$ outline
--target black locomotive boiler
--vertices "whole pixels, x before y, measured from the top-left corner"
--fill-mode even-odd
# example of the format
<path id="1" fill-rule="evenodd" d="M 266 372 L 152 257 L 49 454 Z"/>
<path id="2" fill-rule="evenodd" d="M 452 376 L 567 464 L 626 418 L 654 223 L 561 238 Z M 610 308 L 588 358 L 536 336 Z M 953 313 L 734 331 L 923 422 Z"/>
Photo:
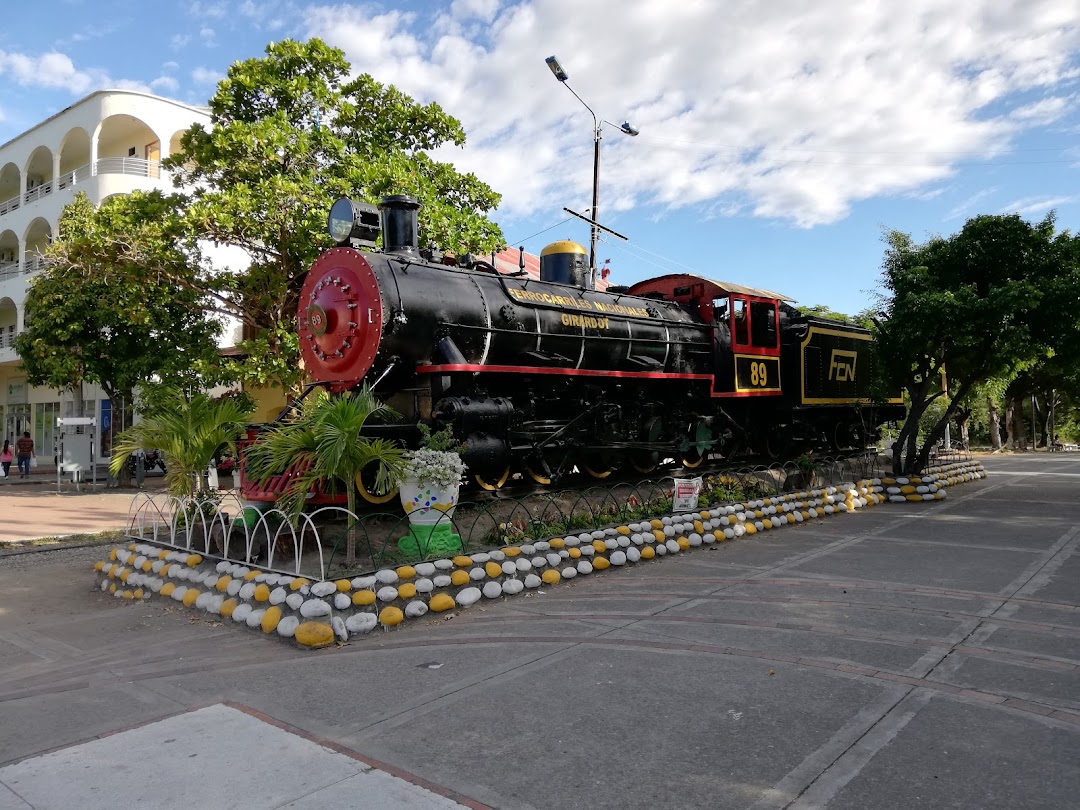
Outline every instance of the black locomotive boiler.
<path id="1" fill-rule="evenodd" d="M 571 242 L 557 242 L 541 252 L 540 278 L 499 272 L 491 263 L 468 257 L 447 264 L 417 247 L 417 201 L 396 195 L 375 206 L 340 199 L 331 211 L 330 230 L 340 245 L 325 252 L 313 263 L 302 288 L 298 330 L 304 365 L 313 383 L 341 393 L 366 383 L 404 417 L 400 424 L 372 426 L 372 433 L 415 442 L 417 422 L 450 427 L 466 447 L 464 459 L 477 484 L 489 489 L 501 487 L 515 470 L 545 484 L 576 468 L 598 478 L 622 466 L 646 473 L 670 459 L 685 467 L 697 467 L 709 455 L 730 457 L 745 451 L 774 454 L 820 446 L 855 447 L 876 440 L 879 424 L 904 416 L 899 398 L 876 402 L 871 394 L 872 356 L 866 330 L 800 314 L 778 293 L 682 274 L 646 280 L 629 287 L 589 288 L 585 249 Z M 373 249 L 381 230 L 383 250 Z M 362 495 L 377 500 L 361 483 Z"/>

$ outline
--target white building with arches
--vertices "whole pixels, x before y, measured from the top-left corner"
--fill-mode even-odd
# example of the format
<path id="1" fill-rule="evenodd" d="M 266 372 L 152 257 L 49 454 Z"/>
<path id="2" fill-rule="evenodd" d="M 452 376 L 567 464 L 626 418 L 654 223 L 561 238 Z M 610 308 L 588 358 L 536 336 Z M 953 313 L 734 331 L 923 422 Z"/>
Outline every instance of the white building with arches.
<path id="1" fill-rule="evenodd" d="M 56 234 L 60 214 L 78 190 L 85 192 L 96 206 L 109 196 L 159 188 L 171 191 L 172 183 L 160 162 L 178 149 L 181 136 L 193 123 L 210 124 L 209 110 L 137 91 L 105 90 L 93 93 L 0 146 L 0 404 L 2 437 L 13 440 L 30 430 L 42 461 L 52 462 L 56 418 L 75 415 L 97 416 L 102 427 L 110 422 L 114 412 L 131 404 L 110 403 L 97 386 L 85 385 L 82 392 L 82 414 L 74 413 L 79 407 L 72 392 L 28 387 L 12 344 L 15 336 L 24 329 L 24 304 L 29 282 L 43 266 L 42 252 Z"/>

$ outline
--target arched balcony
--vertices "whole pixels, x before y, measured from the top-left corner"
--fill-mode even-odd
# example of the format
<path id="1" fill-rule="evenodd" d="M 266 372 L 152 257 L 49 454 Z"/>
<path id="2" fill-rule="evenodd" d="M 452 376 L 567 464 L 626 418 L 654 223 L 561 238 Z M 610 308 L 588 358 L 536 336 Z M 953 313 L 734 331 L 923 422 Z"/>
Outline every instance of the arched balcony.
<path id="1" fill-rule="evenodd" d="M 31 153 L 25 168 L 25 190 L 22 196 L 22 202 L 26 204 L 51 193 L 54 187 L 53 177 L 54 164 L 52 151 L 44 146 L 40 146 Z"/>
<path id="2" fill-rule="evenodd" d="M 0 280 L 19 274 L 19 238 L 11 229 L 0 232 Z"/>
<path id="3" fill-rule="evenodd" d="M 0 216 L 18 208 L 21 203 L 22 174 L 16 164 L 8 162 L 0 170 Z"/>
<path id="4" fill-rule="evenodd" d="M 0 359 L 5 359 L 3 350 L 13 350 L 13 342 L 18 330 L 18 312 L 16 304 L 10 297 L 2 297 L 0 301 Z"/>
<path id="5" fill-rule="evenodd" d="M 90 135 L 80 126 L 69 131 L 61 143 L 59 158 L 59 172 L 57 180 L 57 188 L 64 189 L 86 179 L 91 175 L 90 168 L 92 156 L 92 147 Z"/>
<path id="6" fill-rule="evenodd" d="M 43 269 L 45 265 L 44 254 L 52 240 L 52 228 L 48 221 L 40 217 L 34 219 L 27 228 L 24 239 L 25 249 L 25 257 L 22 264 L 23 272 L 28 273 Z"/>

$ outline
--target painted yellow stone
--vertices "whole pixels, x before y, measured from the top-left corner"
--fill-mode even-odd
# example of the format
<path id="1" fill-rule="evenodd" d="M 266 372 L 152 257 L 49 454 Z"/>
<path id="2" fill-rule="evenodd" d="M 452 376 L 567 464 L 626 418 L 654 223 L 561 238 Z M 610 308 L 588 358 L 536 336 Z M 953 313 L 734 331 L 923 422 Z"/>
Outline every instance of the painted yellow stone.
<path id="1" fill-rule="evenodd" d="M 457 606 L 455 600 L 449 595 L 445 593 L 440 593 L 432 597 L 428 604 L 430 610 L 434 612 L 443 612 L 452 609 Z"/>
<path id="2" fill-rule="evenodd" d="M 169 552 L 168 550 L 163 550 L 158 553 L 157 557 L 159 560 L 163 560 L 168 556 Z"/>
<path id="3" fill-rule="evenodd" d="M 194 567 L 200 564 L 203 560 L 202 556 L 197 554 L 191 554 L 187 556 L 185 561 L 188 566 Z"/>
<path id="4" fill-rule="evenodd" d="M 722 530 L 714 530 L 712 533 L 716 541 L 720 542 L 725 541 L 726 537 Z"/>
<path id="5" fill-rule="evenodd" d="M 263 572 L 256 570 L 252 570 L 247 573 L 243 577 L 245 581 L 249 581 L 253 580 Z"/>
<path id="6" fill-rule="evenodd" d="M 135 551 L 137 547 L 137 544 L 133 542 L 129 544 L 127 550 L 130 551 Z"/>
<path id="7" fill-rule="evenodd" d="M 160 595 L 164 597 L 170 596 L 176 588 L 176 584 L 169 582 L 163 585 L 160 591 Z"/>
<path id="8" fill-rule="evenodd" d="M 594 540 L 591 544 L 595 552 L 600 553 L 606 553 L 607 547 L 604 541 L 598 540 Z"/>
<path id="9" fill-rule="evenodd" d="M 141 588 L 139 588 L 134 591 L 133 598 L 141 600 L 144 596 L 144 590 Z"/>
<path id="10" fill-rule="evenodd" d="M 132 572 L 125 568 L 119 572 L 119 577 L 122 581 L 126 583 L 128 578 Z"/>
<path id="11" fill-rule="evenodd" d="M 231 576 L 226 575 L 222 575 L 217 581 L 215 585 L 216 590 L 222 592 L 226 591 L 229 584 L 232 580 Z"/>
<path id="12" fill-rule="evenodd" d="M 451 583 L 456 586 L 466 585 L 470 580 L 469 572 L 458 568 L 451 573 Z"/>
<path id="13" fill-rule="evenodd" d="M 264 583 L 257 584 L 253 593 L 254 599 L 259 602 L 268 602 L 270 595 L 270 588 Z"/>
<path id="14" fill-rule="evenodd" d="M 105 564 L 104 562 L 99 561 L 94 564 L 94 570 L 99 571 L 103 571 Z"/>
<path id="15" fill-rule="evenodd" d="M 335 582 L 335 586 L 339 592 L 348 592 L 351 588 L 351 581 L 344 579 L 342 579 Z"/>
<path id="16" fill-rule="evenodd" d="M 760 509 L 756 509 L 753 514 L 756 518 L 761 519 L 764 517 L 764 512 Z"/>
<path id="17" fill-rule="evenodd" d="M 323 647 L 333 643 L 335 638 L 333 629 L 330 625 L 317 622 L 304 622 L 297 627 L 294 636 L 297 642 L 302 645 L 311 648 Z"/>
<path id="18" fill-rule="evenodd" d="M 264 614 L 260 624 L 263 632 L 268 634 L 274 631 L 281 620 L 282 614 L 281 608 L 275 605 L 267 609 Z"/>
<path id="19" fill-rule="evenodd" d="M 290 589 L 295 592 L 305 585 L 310 584 L 309 581 L 301 577 L 297 577 L 290 585 Z"/>
<path id="20" fill-rule="evenodd" d="M 140 567 L 143 572 L 149 573 L 152 569 L 152 563 L 150 560 L 146 560 Z"/>
<path id="21" fill-rule="evenodd" d="M 166 564 L 162 566 L 160 573 L 159 571 L 161 577 L 165 577 L 168 576 L 169 572 L 172 568 L 172 564 Z"/>
<path id="22" fill-rule="evenodd" d="M 568 552 L 571 559 L 578 559 L 583 555 L 580 549 L 576 547 L 571 547 Z"/>
<path id="23" fill-rule="evenodd" d="M 182 601 L 184 605 L 189 607 L 193 605 L 200 594 L 200 592 L 190 587 L 184 594 Z"/>
<path id="24" fill-rule="evenodd" d="M 408 565 L 397 567 L 396 572 L 400 579 L 410 579 L 416 576 L 415 567 Z"/>
<path id="25" fill-rule="evenodd" d="M 757 533 L 757 528 L 751 523 L 745 523 L 745 530 L 747 535 L 753 535 Z"/>
<path id="26" fill-rule="evenodd" d="M 616 532 L 621 535 L 625 536 L 629 536 L 631 533 L 629 526 L 622 526 L 616 527 Z"/>
<path id="27" fill-rule="evenodd" d="M 376 595 L 374 591 L 367 589 L 363 589 L 355 592 L 352 597 L 352 603 L 359 606 L 370 605 L 376 601 Z"/>
<path id="28" fill-rule="evenodd" d="M 114 583 L 110 585 L 109 590 L 110 594 L 115 594 L 117 589 L 117 587 L 115 583 Z"/>
<path id="29" fill-rule="evenodd" d="M 645 546 L 641 548 L 641 558 L 648 560 L 655 558 L 655 549 L 651 546 Z"/>
<path id="30" fill-rule="evenodd" d="M 552 585 L 556 584 L 560 581 L 561 577 L 560 573 L 554 569 L 545 570 L 541 576 L 542 581 L 547 584 Z"/>
<path id="31" fill-rule="evenodd" d="M 693 526 L 694 524 L 694 529 L 696 533 L 701 534 L 705 531 L 703 524 L 700 520 L 695 520 Z"/>
<path id="32" fill-rule="evenodd" d="M 233 613 L 238 606 L 238 600 L 230 598 L 225 600 L 220 607 L 220 614 L 226 618 L 231 617 Z M 164 594 L 164 587 L 161 592 Z"/>
<path id="33" fill-rule="evenodd" d="M 118 560 L 117 549 L 113 548 L 109 553 L 109 560 L 114 561 Z"/>
<path id="34" fill-rule="evenodd" d="M 650 524 L 653 529 L 662 530 L 664 525 L 662 521 L 658 519 L 651 519 Z"/>
<path id="35" fill-rule="evenodd" d="M 564 539 L 560 538 L 554 538 L 549 541 L 550 547 L 556 549 L 560 549 L 564 548 L 566 544 Z"/>
<path id="36" fill-rule="evenodd" d="M 610 561 L 605 557 L 600 556 L 593 559 L 592 564 L 593 568 L 598 571 L 607 569 L 610 565 Z"/>
<path id="37" fill-rule="evenodd" d="M 917 502 L 923 501 L 921 495 L 915 494 L 909 494 L 905 496 L 908 501 Z"/>
<path id="38" fill-rule="evenodd" d="M 484 569 L 487 576 L 492 578 L 501 576 L 503 572 L 501 567 L 497 562 L 490 561 L 485 564 Z"/>
<path id="39" fill-rule="evenodd" d="M 416 586 L 412 583 L 403 583 L 398 588 L 398 594 L 399 598 L 408 599 L 414 598 L 417 594 Z"/>
<path id="40" fill-rule="evenodd" d="M 912 494 L 916 492 L 916 487 L 910 484 L 900 487 L 901 493 L 906 495 L 908 494 Z"/>
<path id="41" fill-rule="evenodd" d="M 698 513 L 700 518 L 703 520 L 707 520 L 711 517 L 708 511 L 703 510 Z"/>
<path id="42" fill-rule="evenodd" d="M 770 506 L 773 504 L 773 500 L 769 498 L 767 498 L 763 500 L 764 505 L 766 506 Z"/>
<path id="43" fill-rule="evenodd" d="M 773 528 L 773 524 L 770 518 L 765 518 L 762 522 L 764 528 L 768 530 Z"/>
<path id="44" fill-rule="evenodd" d="M 652 533 L 657 542 L 663 542 L 667 539 L 663 531 L 658 529 L 654 529 Z"/>
<path id="45" fill-rule="evenodd" d="M 686 551 L 691 547 L 688 538 L 679 536 L 676 541 L 679 547 L 682 551 Z"/>
<path id="46" fill-rule="evenodd" d="M 389 606 L 382 609 L 379 615 L 379 622 L 384 626 L 389 627 L 398 625 L 403 621 L 404 615 L 400 608 Z"/>
<path id="47" fill-rule="evenodd" d="M 470 567 L 474 564 L 472 560 L 469 556 L 463 555 L 458 555 L 452 558 L 452 561 L 455 566 L 462 568 Z"/>
<path id="48" fill-rule="evenodd" d="M 521 554 L 521 548 L 514 546 L 510 546 L 503 549 L 504 554 L 509 558 L 515 558 Z"/>
<path id="49" fill-rule="evenodd" d="M 125 590 L 121 594 L 121 598 L 129 600 L 133 599 L 133 591 L 129 590 Z"/>

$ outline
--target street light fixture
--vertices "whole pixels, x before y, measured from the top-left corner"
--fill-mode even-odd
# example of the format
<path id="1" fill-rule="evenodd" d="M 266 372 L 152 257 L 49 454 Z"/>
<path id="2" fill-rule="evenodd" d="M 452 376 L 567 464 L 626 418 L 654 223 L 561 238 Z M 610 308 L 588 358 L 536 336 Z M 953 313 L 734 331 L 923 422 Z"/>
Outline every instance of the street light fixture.
<path id="1" fill-rule="evenodd" d="M 617 128 L 626 135 L 634 137 L 640 132 L 626 121 L 621 126 L 599 118 L 594 111 L 576 92 L 568 83 L 569 76 L 553 54 L 545 60 L 554 77 L 567 88 L 592 115 L 594 124 L 594 147 L 593 188 L 591 214 L 592 221 L 591 225 L 589 261 L 591 284 L 595 288 L 597 271 L 596 260 L 596 247 L 599 229 L 598 222 L 600 152 L 600 145 L 602 137 L 602 125 L 606 123 Z"/>

